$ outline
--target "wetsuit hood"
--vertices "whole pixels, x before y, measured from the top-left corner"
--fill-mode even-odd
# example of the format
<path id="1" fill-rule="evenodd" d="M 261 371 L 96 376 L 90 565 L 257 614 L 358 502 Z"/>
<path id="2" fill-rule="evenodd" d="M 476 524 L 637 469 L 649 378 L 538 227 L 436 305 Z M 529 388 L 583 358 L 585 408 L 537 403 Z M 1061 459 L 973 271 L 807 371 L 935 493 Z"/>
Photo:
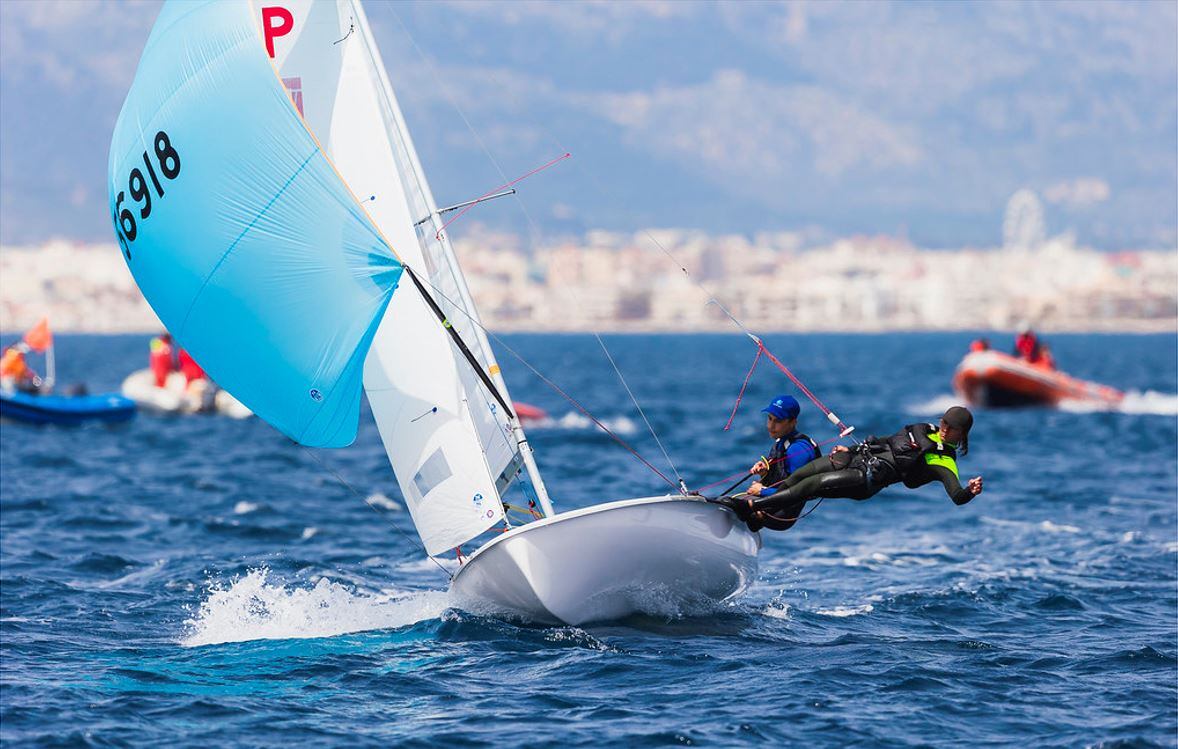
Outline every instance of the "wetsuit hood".
<path id="1" fill-rule="evenodd" d="M 962 455 L 968 454 L 968 443 L 969 432 L 973 424 L 973 415 L 967 408 L 960 406 L 955 406 L 948 409 L 941 419 L 949 426 L 961 430 L 962 436 L 959 442 L 959 448 Z"/>

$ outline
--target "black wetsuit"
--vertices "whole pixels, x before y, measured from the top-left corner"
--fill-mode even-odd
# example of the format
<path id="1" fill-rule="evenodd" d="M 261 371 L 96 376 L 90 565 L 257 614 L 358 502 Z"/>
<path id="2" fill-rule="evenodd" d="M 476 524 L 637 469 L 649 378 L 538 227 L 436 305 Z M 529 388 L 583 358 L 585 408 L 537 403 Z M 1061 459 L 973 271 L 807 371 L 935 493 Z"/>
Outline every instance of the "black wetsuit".
<path id="1" fill-rule="evenodd" d="M 871 438 L 847 452 L 837 452 L 814 460 L 797 470 L 781 484 L 782 490 L 771 496 L 753 502 L 753 510 L 762 511 L 762 518 L 753 518 L 753 523 L 776 530 L 787 530 L 798 520 L 806 501 L 817 498 L 848 498 L 858 500 L 868 499 L 886 486 L 902 482 L 907 488 L 916 488 L 938 480 L 951 499 L 959 505 L 969 502 L 974 496 L 960 484 L 956 471 L 956 451 L 952 445 L 941 445 L 932 424 L 914 424 L 889 437 Z"/>

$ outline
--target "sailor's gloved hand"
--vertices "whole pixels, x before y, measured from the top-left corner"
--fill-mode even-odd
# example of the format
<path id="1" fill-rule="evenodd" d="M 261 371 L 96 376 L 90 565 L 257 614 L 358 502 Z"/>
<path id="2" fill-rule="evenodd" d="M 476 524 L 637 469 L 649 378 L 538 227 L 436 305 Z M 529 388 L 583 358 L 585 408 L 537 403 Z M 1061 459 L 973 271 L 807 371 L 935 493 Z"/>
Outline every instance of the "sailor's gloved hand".
<path id="1" fill-rule="evenodd" d="M 750 468 L 749 473 L 752 474 L 761 474 L 767 471 L 769 467 L 767 463 L 763 459 L 758 461 Z"/>
<path id="2" fill-rule="evenodd" d="M 981 476 L 978 476 L 971 479 L 967 482 L 966 489 L 970 492 L 972 496 L 977 496 L 983 491 L 983 480 Z"/>
<path id="3" fill-rule="evenodd" d="M 761 496 L 761 493 L 764 488 L 763 484 L 760 482 L 754 482 L 748 489 L 746 493 L 752 496 Z"/>

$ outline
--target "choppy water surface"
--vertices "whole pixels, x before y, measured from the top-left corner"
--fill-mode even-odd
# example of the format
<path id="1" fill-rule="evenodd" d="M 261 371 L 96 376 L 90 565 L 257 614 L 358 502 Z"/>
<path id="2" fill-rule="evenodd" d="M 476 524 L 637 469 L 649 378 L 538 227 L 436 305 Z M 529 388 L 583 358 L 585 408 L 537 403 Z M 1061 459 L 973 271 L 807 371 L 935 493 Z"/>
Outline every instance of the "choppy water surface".
<path id="1" fill-rule="evenodd" d="M 140 418 L 123 428 L 38 429 L 5 423 L 0 442 L 0 649 L 0 738 L 13 745 L 630 745 L 804 743 L 883 746 L 969 744 L 1174 746 L 1178 732 L 1178 472 L 1175 461 L 1178 360 L 1174 337 L 1059 336 L 1051 340 L 1060 363 L 1072 373 L 1133 391 L 1121 412 L 1031 410 L 979 413 L 965 473 L 984 473 L 987 490 L 970 505 L 958 509 L 933 486 L 914 493 L 891 489 L 867 503 L 829 500 L 787 534 L 765 534 L 760 579 L 744 599 L 716 611 L 656 612 L 610 626 L 544 628 L 479 617 L 451 607 L 443 574 L 389 524 L 411 527 L 369 417 L 352 449 L 317 453 L 368 501 L 343 486 L 309 454 L 257 420 Z M 721 431 L 753 352 L 745 340 L 728 336 L 610 337 L 610 346 L 688 483 L 698 487 L 745 468 L 767 446 L 758 409 L 769 396 L 790 390 L 770 368 L 759 369 L 732 432 Z M 769 342 L 822 397 L 864 433 L 889 431 L 947 406 L 949 377 L 968 335 L 782 336 Z M 660 492 L 660 481 L 505 355 L 501 359 L 515 397 L 549 409 L 553 421 L 531 434 L 558 508 Z M 511 336 L 507 340 L 657 462 L 662 459 L 591 337 Z M 109 389 L 145 361 L 146 337 L 65 337 L 58 342 L 61 379 Z M 821 439 L 833 436 L 808 407 L 803 424 Z"/>

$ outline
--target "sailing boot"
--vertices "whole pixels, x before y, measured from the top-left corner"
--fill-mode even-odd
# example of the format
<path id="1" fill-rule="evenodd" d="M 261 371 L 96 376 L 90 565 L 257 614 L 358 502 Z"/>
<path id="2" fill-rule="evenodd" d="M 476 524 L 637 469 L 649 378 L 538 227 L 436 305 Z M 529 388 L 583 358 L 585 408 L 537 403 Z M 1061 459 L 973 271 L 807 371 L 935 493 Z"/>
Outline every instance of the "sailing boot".
<path id="1" fill-rule="evenodd" d="M 723 496 L 710 501 L 721 505 L 733 511 L 741 521 L 747 521 L 749 514 L 752 510 L 752 499 L 746 496 Z"/>

